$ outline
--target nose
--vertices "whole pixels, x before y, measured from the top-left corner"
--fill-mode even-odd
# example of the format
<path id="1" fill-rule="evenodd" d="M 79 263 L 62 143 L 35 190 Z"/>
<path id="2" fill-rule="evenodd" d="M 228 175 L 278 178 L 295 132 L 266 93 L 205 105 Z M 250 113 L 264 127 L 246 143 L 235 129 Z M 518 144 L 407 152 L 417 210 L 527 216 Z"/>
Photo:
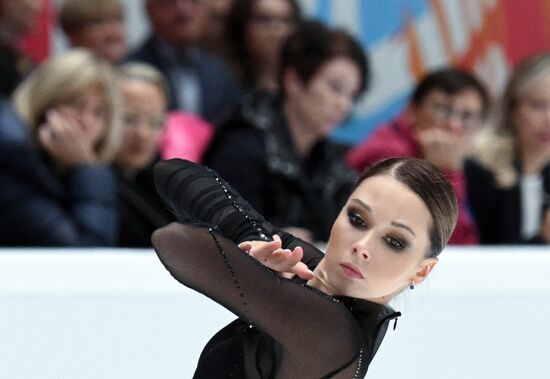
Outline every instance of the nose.
<path id="1" fill-rule="evenodd" d="M 338 97 L 337 102 L 337 108 L 339 116 L 341 122 L 349 113 L 353 105 L 353 100 L 350 96 L 343 94 Z"/>
<path id="2" fill-rule="evenodd" d="M 352 246 L 352 254 L 357 255 L 358 257 L 368 261 L 369 259 L 370 261 L 371 255 L 369 245 L 369 238 L 367 235 L 366 237 L 359 240 L 355 242 Z"/>
<path id="3" fill-rule="evenodd" d="M 76 115 L 77 119 L 81 126 L 83 130 L 87 131 L 95 128 L 99 124 L 105 121 L 104 117 L 97 114 L 95 110 L 83 109 Z"/>
<path id="4" fill-rule="evenodd" d="M 140 124 L 135 127 L 135 135 L 141 140 L 147 140 L 150 138 L 152 129 L 150 127 L 147 123 L 143 122 L 140 123 Z"/>
<path id="5" fill-rule="evenodd" d="M 461 114 L 457 113 L 458 112 L 453 112 L 448 116 L 446 120 L 447 128 L 450 131 L 454 133 L 458 133 L 462 131 L 464 129 L 464 125 L 463 120 Z"/>

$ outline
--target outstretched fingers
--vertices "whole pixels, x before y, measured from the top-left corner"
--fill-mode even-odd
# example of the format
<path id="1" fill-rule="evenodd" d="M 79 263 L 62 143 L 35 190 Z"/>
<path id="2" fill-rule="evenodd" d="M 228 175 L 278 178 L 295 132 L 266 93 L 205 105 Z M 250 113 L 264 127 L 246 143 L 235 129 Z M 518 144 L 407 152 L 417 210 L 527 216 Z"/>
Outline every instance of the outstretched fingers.
<path id="1" fill-rule="evenodd" d="M 308 280 L 313 278 L 313 274 L 305 264 L 301 262 L 303 255 L 303 249 L 299 246 L 291 250 L 281 248 L 282 243 L 279 235 L 273 235 L 273 241 L 268 242 L 260 241 L 246 241 L 239 244 L 239 247 L 267 267 L 282 274 L 291 274 L 289 275 L 283 275 L 288 278 L 297 275 L 301 278 Z"/>

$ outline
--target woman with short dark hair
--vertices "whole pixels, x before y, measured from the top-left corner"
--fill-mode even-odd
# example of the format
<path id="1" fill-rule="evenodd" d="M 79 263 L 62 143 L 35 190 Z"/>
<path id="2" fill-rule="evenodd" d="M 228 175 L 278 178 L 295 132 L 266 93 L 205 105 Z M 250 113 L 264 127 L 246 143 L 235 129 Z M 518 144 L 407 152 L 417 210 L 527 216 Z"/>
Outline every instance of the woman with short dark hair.
<path id="1" fill-rule="evenodd" d="M 315 22 L 303 23 L 288 39 L 283 47 L 279 77 L 281 91 L 279 97 L 255 93 L 249 94 L 240 105 L 218 129 L 204 159 L 205 163 L 216 170 L 261 212 L 278 225 L 290 228 L 304 239 L 326 241 L 332 224 L 351 189 L 356 176 L 345 165 L 342 158 L 344 147 L 330 140 L 329 135 L 351 112 L 353 104 L 365 89 L 368 82 L 368 69 L 367 58 L 361 45 L 350 35 L 343 30 L 332 29 Z"/>

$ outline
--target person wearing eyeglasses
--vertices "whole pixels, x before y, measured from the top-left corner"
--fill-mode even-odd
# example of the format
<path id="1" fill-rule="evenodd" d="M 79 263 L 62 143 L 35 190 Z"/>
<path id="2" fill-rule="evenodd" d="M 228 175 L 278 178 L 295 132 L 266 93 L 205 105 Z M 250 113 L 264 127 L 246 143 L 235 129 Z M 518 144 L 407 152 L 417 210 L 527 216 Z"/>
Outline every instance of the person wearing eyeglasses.
<path id="1" fill-rule="evenodd" d="M 375 129 L 367 139 L 349 151 L 346 157 L 347 163 L 353 168 L 358 171 L 381 159 L 398 156 L 424 158 L 444 172 L 453 185 L 460 207 L 457 226 L 449 242 L 453 244 L 475 244 L 479 241 L 477 228 L 469 209 L 464 171 L 465 161 L 472 147 L 474 134 L 482 127 L 489 113 L 490 97 L 484 85 L 472 74 L 466 71 L 450 67 L 430 72 L 419 82 L 412 94 L 407 109 L 395 119 Z"/>
<path id="2" fill-rule="evenodd" d="M 159 160 L 159 149 L 163 131 L 167 122 L 167 85 L 161 72 L 149 65 L 141 63 L 126 63 L 119 68 L 118 75 L 122 98 L 123 122 L 123 142 L 116 156 L 114 164 L 117 177 L 118 212 L 119 218 L 117 246 L 122 247 L 142 248 L 151 246 L 150 235 L 156 229 L 165 225 L 175 219 L 163 205 L 155 189 L 152 173 L 152 165 Z"/>
<path id="3" fill-rule="evenodd" d="M 496 108 L 495 123 L 485 130 L 476 142 L 474 153 L 476 160 L 469 160 L 465 166 L 468 183 L 468 194 L 471 200 L 472 210 L 479 226 L 481 244 L 501 244 L 550 243 L 550 141 L 550 53 L 541 53 L 527 58 L 516 66 L 510 77 Z"/>

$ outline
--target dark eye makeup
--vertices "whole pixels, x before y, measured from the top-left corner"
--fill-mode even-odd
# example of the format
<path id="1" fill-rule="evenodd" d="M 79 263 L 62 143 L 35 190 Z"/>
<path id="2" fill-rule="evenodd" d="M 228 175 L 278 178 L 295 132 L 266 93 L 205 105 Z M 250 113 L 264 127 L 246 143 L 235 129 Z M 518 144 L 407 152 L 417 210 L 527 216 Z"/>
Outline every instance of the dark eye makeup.
<path id="1" fill-rule="evenodd" d="M 362 229 L 367 227 L 367 224 L 365 220 L 360 216 L 358 212 L 352 209 L 348 209 L 348 219 L 351 225 L 357 228 L 358 228 Z"/>
<path id="2" fill-rule="evenodd" d="M 402 250 L 406 248 L 407 246 L 407 242 L 401 239 L 389 236 L 385 236 L 387 237 L 384 237 L 384 241 L 386 242 L 389 247 L 395 250 Z"/>
<path id="3" fill-rule="evenodd" d="M 359 211 L 358 211 L 353 208 L 348 208 L 347 213 L 349 223 L 355 228 L 360 229 L 366 229 L 368 226 L 367 221 L 361 216 Z M 382 237 L 387 246 L 396 251 L 404 250 L 408 245 L 407 241 L 402 238 L 390 235 L 386 235 Z"/>

